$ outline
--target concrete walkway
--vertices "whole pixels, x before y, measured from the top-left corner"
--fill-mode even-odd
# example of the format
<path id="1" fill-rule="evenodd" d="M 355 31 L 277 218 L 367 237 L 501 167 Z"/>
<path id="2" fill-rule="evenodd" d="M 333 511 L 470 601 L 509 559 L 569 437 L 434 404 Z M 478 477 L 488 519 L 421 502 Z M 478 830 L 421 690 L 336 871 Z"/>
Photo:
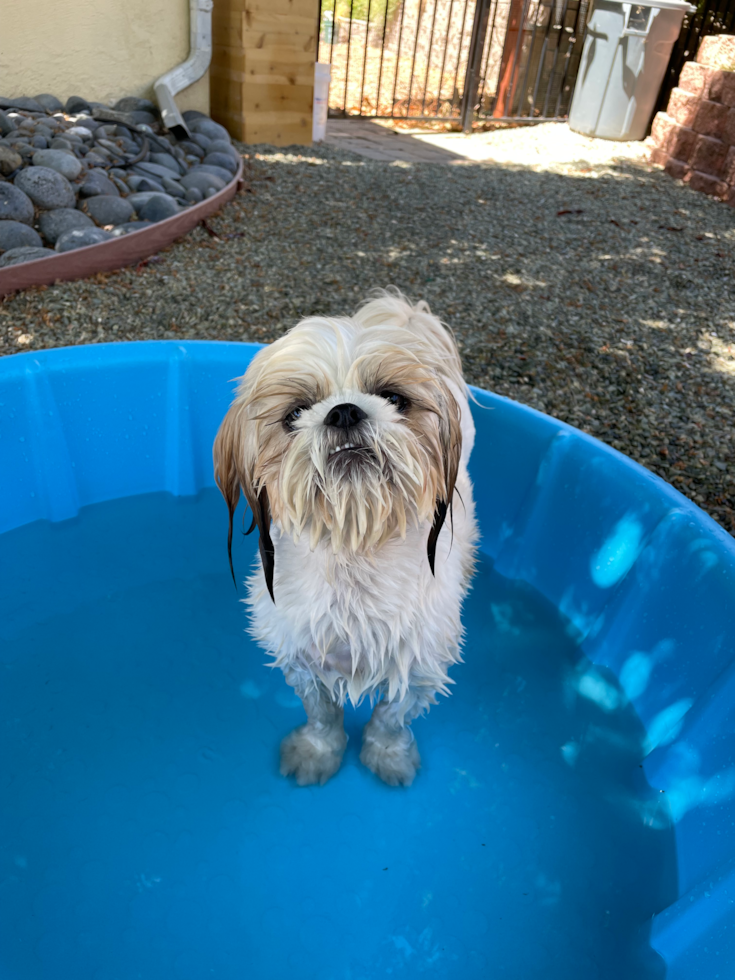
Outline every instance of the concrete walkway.
<path id="1" fill-rule="evenodd" d="M 620 162 L 644 163 L 648 156 L 648 146 L 642 142 L 619 142 L 585 137 L 571 131 L 566 124 L 552 122 L 467 134 L 453 132 L 443 133 L 396 130 L 386 121 L 356 118 L 352 119 L 329 119 L 326 143 L 354 152 L 371 159 L 390 162 L 401 161 L 410 163 L 429 162 L 456 164 L 485 162 L 526 167 L 535 170 L 575 170 L 596 169 Z"/>

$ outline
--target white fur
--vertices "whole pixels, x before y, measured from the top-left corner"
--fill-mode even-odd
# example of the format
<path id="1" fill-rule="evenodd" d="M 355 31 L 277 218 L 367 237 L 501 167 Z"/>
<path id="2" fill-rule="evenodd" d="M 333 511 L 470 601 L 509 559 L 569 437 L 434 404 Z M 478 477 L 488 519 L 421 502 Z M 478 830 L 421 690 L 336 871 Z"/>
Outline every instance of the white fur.
<path id="1" fill-rule="evenodd" d="M 461 606 L 472 566 L 477 534 L 472 489 L 466 466 L 474 440 L 474 428 L 457 355 L 450 336 L 423 304 L 413 309 L 400 297 L 385 295 L 362 308 L 351 321 L 335 321 L 340 363 L 337 371 L 333 344 L 322 360 L 332 388 L 299 422 L 300 429 L 319 428 L 331 406 L 350 401 L 368 413 L 370 423 L 398 425 L 390 405 L 377 395 L 356 389 L 352 375 L 347 389 L 340 384 L 363 337 L 374 329 L 383 343 L 388 329 L 420 331 L 420 339 L 441 372 L 443 362 L 448 364 L 444 381 L 455 397 L 461 413 L 462 448 L 453 502 L 436 546 L 435 575 L 431 573 L 426 553 L 431 519 L 407 524 L 404 537 L 396 530 L 383 542 L 363 550 L 343 547 L 334 552 L 333 539 L 323 533 L 317 541 L 273 523 L 271 533 L 275 552 L 274 603 L 268 592 L 260 559 L 248 583 L 248 601 L 252 616 L 251 632 L 304 702 L 308 722 L 283 740 L 280 772 L 295 775 L 299 784 L 323 783 L 338 769 L 346 743 L 341 710 L 347 698 L 355 705 L 365 696 L 379 701 L 363 735 L 362 762 L 390 785 L 410 784 L 421 761 L 408 723 L 436 701 L 436 693 L 449 694 L 449 667 L 461 660 Z M 309 320 L 296 329 L 308 331 Z"/>

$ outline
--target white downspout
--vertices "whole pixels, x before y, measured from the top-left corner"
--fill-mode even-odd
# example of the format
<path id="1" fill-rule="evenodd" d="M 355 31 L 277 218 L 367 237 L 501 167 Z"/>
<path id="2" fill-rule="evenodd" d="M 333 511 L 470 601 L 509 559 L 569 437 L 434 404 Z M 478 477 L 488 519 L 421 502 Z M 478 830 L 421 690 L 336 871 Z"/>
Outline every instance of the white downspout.
<path id="1" fill-rule="evenodd" d="M 210 66 L 212 51 L 212 16 L 213 0 L 190 0 L 190 53 L 187 59 L 159 78 L 154 84 L 154 90 L 160 108 L 164 126 L 178 138 L 185 138 L 189 136 L 189 131 L 174 100 L 175 95 L 201 78 Z"/>

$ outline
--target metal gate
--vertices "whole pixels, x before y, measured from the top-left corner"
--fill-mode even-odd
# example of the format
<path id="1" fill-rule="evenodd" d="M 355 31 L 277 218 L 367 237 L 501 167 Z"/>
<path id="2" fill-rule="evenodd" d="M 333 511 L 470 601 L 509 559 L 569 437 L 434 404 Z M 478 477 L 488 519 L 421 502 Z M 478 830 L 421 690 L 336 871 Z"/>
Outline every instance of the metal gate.
<path id="1" fill-rule="evenodd" d="M 318 60 L 332 63 L 329 106 L 330 115 L 459 122 L 468 130 L 474 120 L 554 120 L 566 118 L 581 57 L 589 0 L 321 0 Z"/>

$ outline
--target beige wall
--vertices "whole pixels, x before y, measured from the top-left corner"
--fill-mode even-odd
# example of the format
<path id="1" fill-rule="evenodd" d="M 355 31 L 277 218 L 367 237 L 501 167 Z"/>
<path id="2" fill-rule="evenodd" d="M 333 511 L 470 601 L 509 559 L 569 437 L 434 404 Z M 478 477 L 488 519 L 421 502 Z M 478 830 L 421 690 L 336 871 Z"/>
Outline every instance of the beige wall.
<path id="1" fill-rule="evenodd" d="M 0 0 L 0 96 L 52 94 L 64 101 L 72 94 L 95 101 L 111 103 L 127 95 L 153 98 L 152 82 L 187 57 L 189 52 L 189 0 Z M 209 112 L 209 74 L 178 95 L 176 100 L 181 110 L 192 109 Z"/>

